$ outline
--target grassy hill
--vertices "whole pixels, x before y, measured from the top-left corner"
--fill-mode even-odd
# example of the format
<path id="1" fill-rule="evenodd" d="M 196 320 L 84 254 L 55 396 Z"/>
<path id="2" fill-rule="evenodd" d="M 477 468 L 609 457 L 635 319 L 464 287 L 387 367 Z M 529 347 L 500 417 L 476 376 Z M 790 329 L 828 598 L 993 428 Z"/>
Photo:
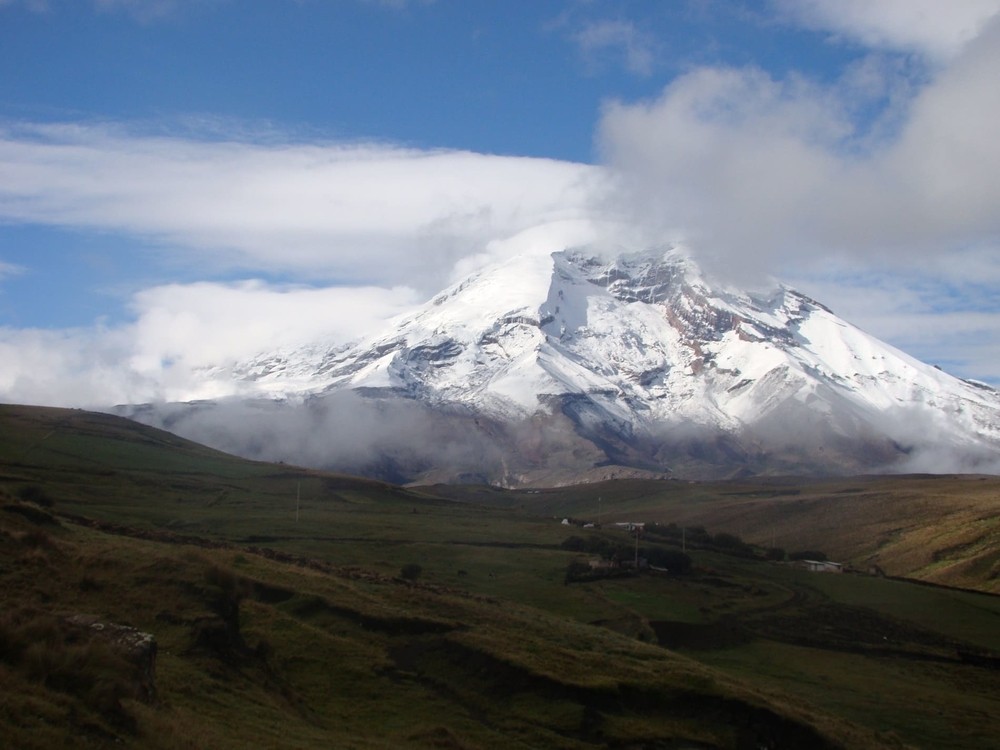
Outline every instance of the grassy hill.
<path id="1" fill-rule="evenodd" d="M 568 576 L 587 567 L 579 543 L 626 553 L 636 541 L 609 523 L 624 518 L 702 523 L 715 533 L 755 507 L 779 519 L 788 486 L 762 497 L 760 485 L 619 484 L 530 493 L 499 493 L 483 488 L 411 489 L 300 468 L 244 461 L 116 417 L 68 410 L 0 406 L 0 732 L 6 747 L 336 747 L 493 748 L 992 747 L 1000 729 L 1000 596 L 869 576 L 818 574 L 708 546 L 688 550 L 692 565 L 687 572 Z M 116 625 L 133 627 L 156 638 L 155 694 L 150 694 L 142 665 L 106 638 Z M 949 487 L 988 487 L 992 479 L 902 480 L 936 485 L 949 513 L 981 512 L 984 527 L 994 530 L 996 508 L 952 497 Z M 850 549 L 832 521 L 809 524 L 800 512 L 794 526 L 805 548 Z M 893 480 L 858 481 L 859 493 L 813 488 L 816 498 L 893 492 Z M 668 536 L 639 540 L 645 554 L 679 551 Z M 552 515 L 595 518 L 603 528 L 566 527 Z M 742 536 L 785 534 L 745 525 Z M 95 617 L 103 630 L 79 625 L 81 614 Z M 881 510 L 864 524 L 889 523 Z"/>

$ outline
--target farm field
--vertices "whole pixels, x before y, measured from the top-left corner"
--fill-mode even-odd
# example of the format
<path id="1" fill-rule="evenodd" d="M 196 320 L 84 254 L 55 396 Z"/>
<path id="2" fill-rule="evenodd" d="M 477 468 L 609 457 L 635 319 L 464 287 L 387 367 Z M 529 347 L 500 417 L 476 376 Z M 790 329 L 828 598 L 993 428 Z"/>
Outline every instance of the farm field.
<path id="1" fill-rule="evenodd" d="M 68 410 L 0 406 L 0 732 L 12 747 L 336 747 L 493 748 L 994 747 L 1000 732 L 1000 612 L 996 570 L 1000 480 L 989 477 L 876 477 L 818 482 L 765 480 L 724 483 L 631 482 L 515 492 L 463 487 L 402 487 L 283 465 L 248 462 L 115 417 Z M 155 636 L 155 696 L 138 689 L 137 667 L 92 633 L 68 623 L 80 614 Z M 690 563 L 667 572 L 620 569 L 586 572 L 601 548 L 620 558 L 686 555 Z M 816 574 L 766 556 L 775 548 L 822 551 L 860 573 Z M 615 522 L 645 521 L 650 531 L 637 540 Z"/>

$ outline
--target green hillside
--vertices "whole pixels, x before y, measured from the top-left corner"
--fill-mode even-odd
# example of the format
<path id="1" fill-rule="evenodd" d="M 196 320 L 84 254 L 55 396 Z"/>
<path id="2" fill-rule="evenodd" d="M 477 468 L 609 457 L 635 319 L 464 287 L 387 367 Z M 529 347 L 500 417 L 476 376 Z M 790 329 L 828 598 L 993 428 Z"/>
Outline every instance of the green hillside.
<path id="1" fill-rule="evenodd" d="M 597 486 L 528 494 L 454 488 L 412 489 L 293 467 L 244 461 L 115 417 L 68 410 L 0 406 L 0 731 L 5 747 L 279 748 L 738 748 L 993 747 L 1000 728 L 1000 597 L 871 576 L 818 574 L 763 559 L 759 549 L 683 542 L 691 563 L 669 572 L 589 569 L 600 552 L 678 561 L 681 550 L 668 532 L 636 540 L 610 523 L 641 512 L 639 520 L 694 523 L 693 509 L 781 501 L 782 496 L 727 495 L 717 486 L 685 485 L 683 497 Z M 142 665 L 106 638 L 116 624 L 154 635 L 158 646 L 152 695 Z M 803 543 L 833 553 L 842 542 L 799 520 Z M 563 525 L 563 514 L 599 521 L 602 528 Z M 733 532 L 722 510 L 706 533 Z M 97 618 L 101 631 L 79 625 L 81 614 Z"/>

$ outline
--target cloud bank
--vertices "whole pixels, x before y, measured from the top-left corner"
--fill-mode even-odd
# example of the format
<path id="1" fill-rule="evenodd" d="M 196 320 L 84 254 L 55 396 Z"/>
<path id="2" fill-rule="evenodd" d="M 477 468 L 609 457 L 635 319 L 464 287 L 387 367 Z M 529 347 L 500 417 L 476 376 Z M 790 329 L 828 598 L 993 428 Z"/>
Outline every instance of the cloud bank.
<path id="1" fill-rule="evenodd" d="M 427 151 L 380 144 L 274 142 L 272 134 L 239 141 L 142 134 L 117 125 L 9 123 L 0 129 L 0 220 L 132 237 L 138 251 L 173 267 L 196 268 L 206 275 L 254 274 L 250 280 L 161 285 L 133 293 L 128 306 L 133 322 L 121 327 L 52 332 L 0 328 L 0 345 L 7 353 L 0 371 L 0 391 L 7 400 L 91 406 L 118 402 L 204 398 L 231 394 L 235 385 L 212 381 L 206 371 L 265 351 L 320 340 L 331 346 L 348 342 L 439 291 L 459 270 L 469 270 L 503 252 L 496 240 L 542 225 L 572 224 L 595 214 L 602 182 L 600 168 L 572 163 L 441 150 Z M 298 285 L 262 280 L 260 273 L 301 279 Z M 0 279 L 31 270 L 1 263 Z"/>
<path id="2" fill-rule="evenodd" d="M 550 220 L 577 217 L 590 212 L 599 171 L 591 166 L 543 159 L 494 156 L 468 152 L 419 150 L 379 144 L 271 143 L 205 140 L 137 134 L 115 125 L 55 125 L 16 123 L 0 128 L 0 218 L 10 221 L 125 233 L 177 250 L 196 251 L 199 263 L 308 273 L 345 282 L 413 283 L 414 278 L 430 288 L 441 284 L 455 260 L 489 241 Z"/>
<path id="3" fill-rule="evenodd" d="M 722 267 L 785 267 L 807 255 L 876 258 L 888 263 L 918 262 L 968 248 L 996 250 L 1000 236 L 1000 144 L 992 130 L 1000 115 L 1000 19 L 995 18 L 952 61 L 906 103 L 901 121 L 890 134 L 879 132 L 880 119 L 862 121 L 851 111 L 856 89 L 848 79 L 827 88 L 793 75 L 780 80 L 756 68 L 702 68 L 673 80 L 654 101 L 636 103 L 609 102 L 599 125 L 599 142 L 623 190 L 622 204 L 637 212 L 637 221 L 654 229 L 681 228 L 706 254 L 720 258 Z"/>
<path id="4" fill-rule="evenodd" d="M 246 360 L 264 351 L 280 351 L 320 340 L 334 347 L 384 323 L 387 318 L 409 309 L 420 300 L 410 288 L 348 287 L 303 288 L 271 285 L 258 280 L 226 284 L 205 282 L 154 287 L 135 294 L 130 301 L 135 321 L 125 326 L 56 331 L 0 328 L 0 391 L 7 400 L 25 403 L 101 407 L 113 404 L 197 400 L 237 394 L 239 385 L 218 376 L 215 369 Z"/>
<path id="5" fill-rule="evenodd" d="M 653 237 L 666 233 L 685 238 L 711 272 L 735 282 L 751 285 L 774 274 L 831 305 L 839 314 L 916 355 L 964 375 L 1000 383 L 1000 363 L 992 352 L 1000 350 L 1000 212 L 1000 143 L 993 131 L 1000 113 L 1000 1 L 963 4 L 832 2 L 814 0 L 802 3 L 778 2 L 786 20 L 831 34 L 831 44 L 856 44 L 880 50 L 859 58 L 835 80 L 825 84 L 793 73 L 781 78 L 754 67 L 700 67 L 675 78 L 654 99 L 638 102 L 608 101 L 598 125 L 597 141 L 617 185 L 617 207 Z"/>

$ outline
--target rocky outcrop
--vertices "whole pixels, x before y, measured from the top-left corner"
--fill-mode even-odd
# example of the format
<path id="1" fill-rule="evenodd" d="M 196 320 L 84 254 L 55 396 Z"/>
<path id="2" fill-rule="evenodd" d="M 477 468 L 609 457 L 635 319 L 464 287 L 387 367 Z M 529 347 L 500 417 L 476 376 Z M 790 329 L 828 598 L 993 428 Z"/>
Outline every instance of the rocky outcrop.
<path id="1" fill-rule="evenodd" d="M 111 648 L 110 649 L 134 668 L 131 677 L 133 697 L 148 704 L 156 702 L 155 669 L 157 646 L 155 636 L 132 627 L 105 621 L 93 615 L 77 614 L 66 618 L 67 625 L 84 631 L 93 638 L 99 639 Z"/>

